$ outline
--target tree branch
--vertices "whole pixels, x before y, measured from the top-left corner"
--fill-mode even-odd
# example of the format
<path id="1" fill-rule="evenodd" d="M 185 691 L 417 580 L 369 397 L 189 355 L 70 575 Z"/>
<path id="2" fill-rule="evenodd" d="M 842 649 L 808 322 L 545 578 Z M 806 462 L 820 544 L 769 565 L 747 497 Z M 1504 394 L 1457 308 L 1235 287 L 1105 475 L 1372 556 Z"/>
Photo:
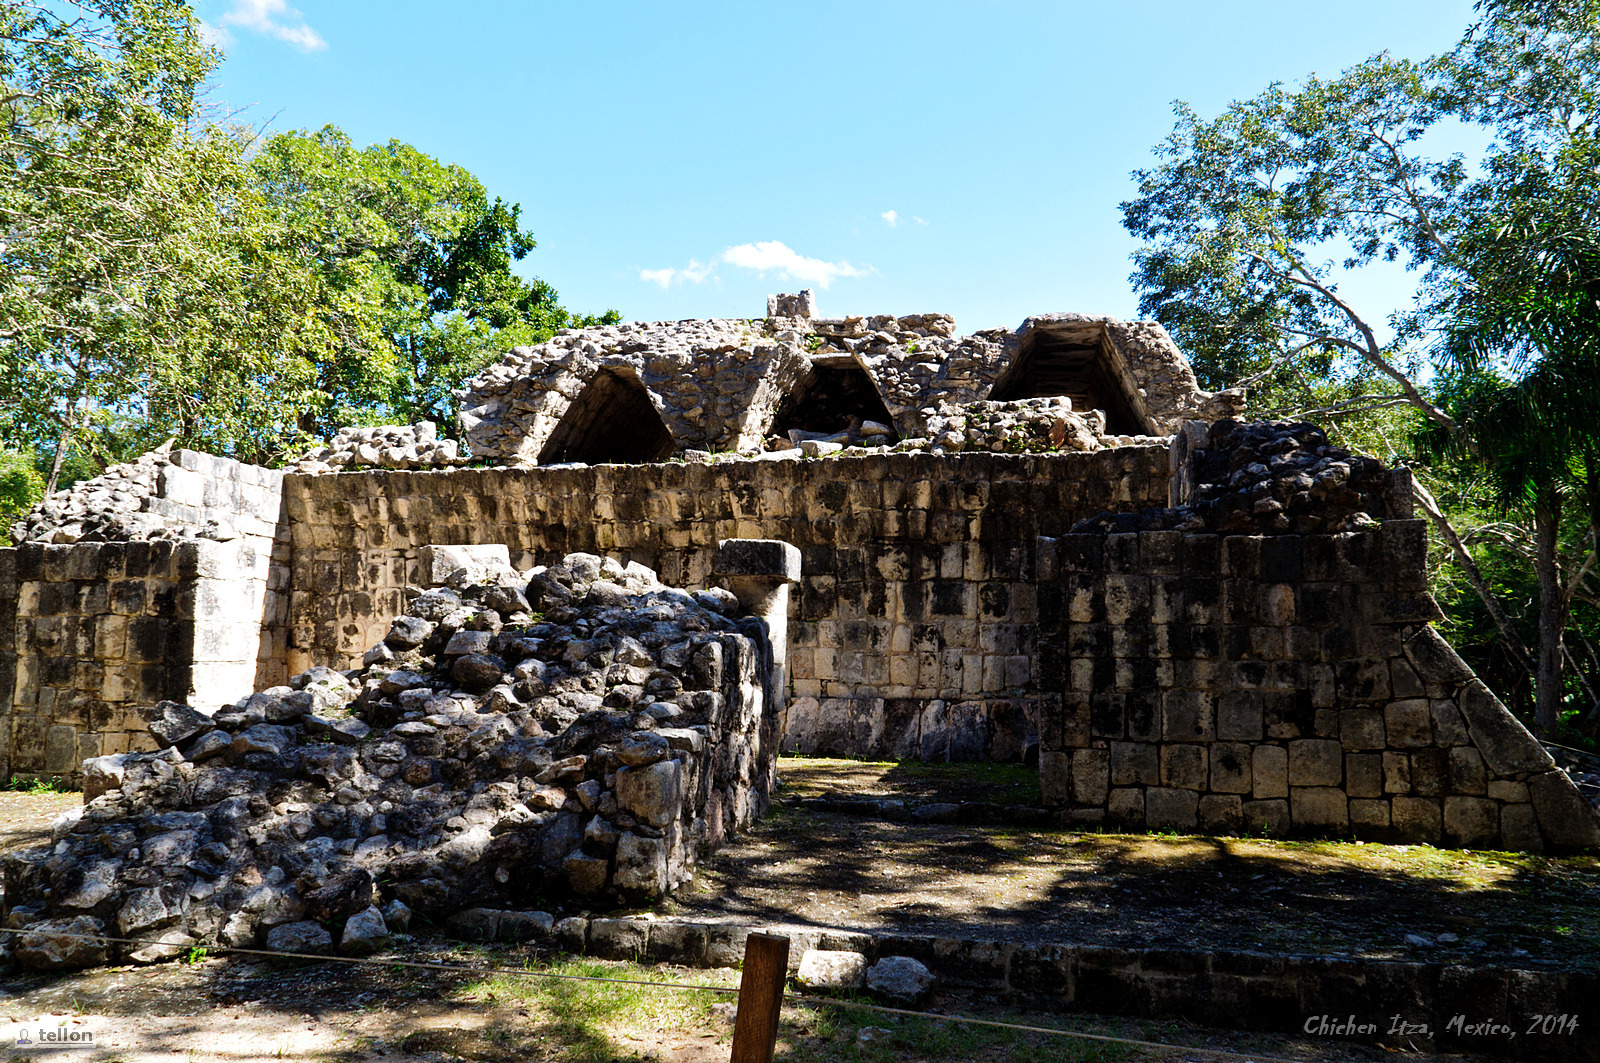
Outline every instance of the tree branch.
<path id="1" fill-rule="evenodd" d="M 1532 677 L 1535 673 L 1534 660 L 1527 647 L 1514 628 L 1510 619 L 1489 587 L 1481 571 L 1430 491 L 1419 481 L 1413 477 L 1413 493 L 1417 501 L 1451 549 L 1455 561 L 1466 575 L 1486 607 L 1508 649 L 1519 665 Z"/>

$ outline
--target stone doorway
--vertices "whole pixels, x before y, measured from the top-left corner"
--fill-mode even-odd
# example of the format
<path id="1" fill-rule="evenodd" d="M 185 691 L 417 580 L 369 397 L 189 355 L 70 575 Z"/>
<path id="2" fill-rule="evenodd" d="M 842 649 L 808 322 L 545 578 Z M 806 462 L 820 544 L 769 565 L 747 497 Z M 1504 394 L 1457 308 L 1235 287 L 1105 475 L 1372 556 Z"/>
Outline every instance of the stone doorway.
<path id="1" fill-rule="evenodd" d="M 562 417 L 541 451 L 538 460 L 541 465 L 575 462 L 592 464 L 656 462 L 668 458 L 675 450 L 672 435 L 640 382 L 609 370 L 599 371 Z"/>
<path id="2" fill-rule="evenodd" d="M 768 434 L 782 437 L 792 430 L 831 434 L 857 429 L 863 421 L 873 421 L 893 428 L 893 420 L 876 386 L 867 372 L 853 360 L 845 364 L 814 364 L 809 375 L 779 407 Z"/>
<path id="3" fill-rule="evenodd" d="M 1074 412 L 1082 413 L 1097 409 L 1105 412 L 1107 432 L 1118 434 L 1141 434 L 1151 430 L 1128 393 L 1129 385 L 1108 367 L 1109 358 L 1103 335 L 1063 332 L 1040 328 L 1025 336 L 1015 362 L 997 380 L 988 398 L 992 402 L 1063 396 L 1071 399 Z"/>

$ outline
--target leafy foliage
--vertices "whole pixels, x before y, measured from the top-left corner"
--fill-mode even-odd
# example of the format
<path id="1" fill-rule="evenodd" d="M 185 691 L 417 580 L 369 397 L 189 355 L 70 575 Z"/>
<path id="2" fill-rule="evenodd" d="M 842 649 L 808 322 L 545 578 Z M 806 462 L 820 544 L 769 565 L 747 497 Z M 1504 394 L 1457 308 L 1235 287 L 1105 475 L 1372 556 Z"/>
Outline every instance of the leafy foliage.
<path id="1" fill-rule="evenodd" d="M 6 527 L 26 514 L 31 507 L 43 496 L 44 482 L 37 469 L 34 454 L 11 451 L 0 451 L 0 527 Z"/>
<path id="2" fill-rule="evenodd" d="M 301 427 L 322 436 L 342 425 L 380 419 L 454 421 L 451 391 L 506 347 L 548 339 L 558 329 L 597 320 L 575 317 L 559 306 L 555 290 L 540 280 L 526 281 L 510 271 L 536 244 L 520 226 L 520 207 L 490 198 L 481 183 L 464 168 L 440 162 L 399 141 L 357 149 L 339 129 L 329 126 L 315 132 L 282 133 L 270 139 L 253 163 L 255 178 L 281 218 L 284 250 L 316 264 L 318 294 L 340 343 L 334 356 L 317 365 L 320 402 L 302 416 Z M 621 320 L 613 311 L 600 320 Z"/>
<path id="3" fill-rule="evenodd" d="M 1123 210 L 1128 229 L 1145 240 L 1132 274 L 1144 311 L 1168 325 L 1209 387 L 1248 384 L 1255 410 L 1345 423 L 1357 436 L 1388 423 L 1388 439 L 1413 437 L 1440 476 L 1419 469 L 1420 497 L 1514 660 L 1535 676 L 1541 727 L 1551 734 L 1564 690 L 1562 631 L 1594 567 L 1600 535 L 1596 426 L 1600 426 L 1600 310 L 1595 233 L 1600 204 L 1600 146 L 1594 125 L 1600 93 L 1600 4 L 1490 0 L 1456 49 L 1420 64 L 1378 55 L 1334 77 L 1274 86 L 1208 120 L 1179 104 L 1177 125 Z M 1343 279 L 1377 263 L 1402 266 L 1416 275 L 1412 303 L 1377 323 L 1340 291 Z M 1429 153 L 1430 132 L 1445 122 L 1480 130 L 1488 143 L 1476 158 Z M 1456 535 L 1450 518 L 1497 529 L 1480 537 Z M 1447 514 L 1433 507 L 1429 483 L 1455 507 Z M 1522 642 L 1530 627 L 1537 635 L 1537 666 Z M 1394 410 L 1413 422 L 1395 433 Z M 1587 716 L 1600 733 L 1600 702 Z M 1576 503 L 1589 519 L 1566 519 Z"/>

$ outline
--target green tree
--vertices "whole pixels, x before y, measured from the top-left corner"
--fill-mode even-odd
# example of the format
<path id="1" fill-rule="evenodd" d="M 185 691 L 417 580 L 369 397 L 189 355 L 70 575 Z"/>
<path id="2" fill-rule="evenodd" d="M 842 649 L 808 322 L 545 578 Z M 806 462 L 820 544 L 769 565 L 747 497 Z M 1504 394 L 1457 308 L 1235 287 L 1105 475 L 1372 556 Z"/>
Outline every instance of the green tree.
<path id="1" fill-rule="evenodd" d="M 218 58 L 199 38 L 193 14 L 184 5 L 152 0 L 87 0 L 72 4 L 9 4 L 0 9 L 0 187 L 0 431 L 11 444 L 50 455 L 46 488 L 53 491 L 76 452 L 99 465 L 174 435 L 187 443 L 254 456 L 277 449 L 283 411 L 307 391 L 304 369 L 330 348 L 330 338 L 306 298 L 308 269 L 276 251 L 268 230 L 274 218 L 243 164 L 249 135 L 200 121 L 194 94 Z"/>
<path id="2" fill-rule="evenodd" d="M 36 467 L 36 460 L 34 454 L 0 450 L 0 528 L 8 529 L 12 523 L 24 516 L 44 494 L 44 482 Z"/>
<path id="3" fill-rule="evenodd" d="M 1125 225 L 1146 242 L 1134 258 L 1141 309 L 1169 326 L 1209 386 L 1250 384 L 1257 409 L 1345 420 L 1405 407 L 1480 467 L 1488 460 L 1505 476 L 1497 502 L 1532 524 L 1541 618 L 1537 664 L 1468 545 L 1424 486 L 1418 500 L 1484 603 L 1510 653 L 1537 681 L 1541 729 L 1550 734 L 1551 707 L 1562 691 L 1560 631 L 1552 637 L 1549 618 L 1560 614 L 1560 552 L 1549 540 L 1562 525 L 1551 478 L 1573 467 L 1576 437 L 1556 431 L 1537 409 L 1558 384 L 1594 378 L 1573 374 L 1579 361 L 1552 361 L 1548 338 L 1527 334 L 1531 319 L 1505 309 L 1547 300 L 1556 277 L 1527 267 L 1548 253 L 1553 231 L 1594 232 L 1598 162 L 1593 125 L 1600 75 L 1600 21 L 1594 1 L 1499 0 L 1481 5 L 1481 18 L 1452 53 L 1418 64 L 1379 55 L 1331 79 L 1310 78 L 1292 90 L 1279 84 L 1207 121 L 1180 103 L 1175 133 L 1157 149 L 1158 165 L 1138 173 L 1139 195 L 1124 205 Z M 1506 328 L 1481 332 L 1480 354 L 1510 372 L 1496 405 L 1455 409 L 1418 381 L 1429 349 L 1441 350 L 1493 317 Z M 1384 328 L 1340 291 L 1344 277 L 1379 262 L 1400 264 L 1416 274 L 1413 304 L 1389 315 Z M 1429 154 L 1428 133 L 1443 120 L 1463 121 L 1485 132 L 1490 143 L 1477 159 Z M 1593 541 L 1575 550 L 1592 569 Z"/>
<path id="4" fill-rule="evenodd" d="M 448 428 L 454 423 L 452 390 L 508 347 L 547 340 L 558 328 L 620 319 L 613 311 L 601 318 L 576 318 L 558 304 L 556 291 L 540 280 L 525 281 L 510 270 L 536 246 L 531 234 L 520 227 L 520 206 L 490 198 L 482 183 L 462 167 L 444 164 L 400 141 L 357 149 L 343 132 L 330 125 L 316 132 L 297 131 L 272 136 L 253 162 L 258 184 L 279 212 L 288 250 L 317 265 L 320 304 L 340 345 L 333 357 L 318 365 L 319 404 L 303 413 L 301 425 L 308 433 L 325 436 L 343 424 L 375 419 L 432 419 Z"/>

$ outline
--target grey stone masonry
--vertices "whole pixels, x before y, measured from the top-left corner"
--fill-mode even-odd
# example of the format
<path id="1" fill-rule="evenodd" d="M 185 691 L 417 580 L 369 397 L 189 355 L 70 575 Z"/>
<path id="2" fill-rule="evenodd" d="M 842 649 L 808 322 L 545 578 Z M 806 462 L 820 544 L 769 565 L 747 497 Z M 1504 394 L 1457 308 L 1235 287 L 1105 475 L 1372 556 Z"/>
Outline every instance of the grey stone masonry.
<path id="1" fill-rule="evenodd" d="M 139 708 L 170 698 L 215 708 L 223 698 L 256 682 L 258 637 L 249 546 L 236 542 L 154 540 L 121 543 L 29 544 L 0 551 L 0 768 L 7 774 L 78 780 L 84 758 L 152 748 Z"/>
<path id="2" fill-rule="evenodd" d="M 656 460 L 693 450 L 750 453 L 798 444 L 780 437 L 791 428 L 828 435 L 851 417 L 857 431 L 872 420 L 886 442 L 891 429 L 903 439 L 942 440 L 941 446 L 964 449 L 1096 449 L 1170 435 L 1185 419 L 1233 417 L 1243 410 L 1242 393 L 1200 391 L 1192 370 L 1160 324 L 1069 314 L 1034 315 L 1016 330 L 989 330 L 958 338 L 951 317 L 939 313 L 819 318 L 809 292 L 772 297 L 765 321 L 735 319 L 621 324 L 563 331 L 542 346 L 515 348 L 459 392 L 462 431 L 475 456 L 512 464 Z M 1063 408 L 1042 411 L 1018 405 L 1043 399 Z"/>
<path id="3" fill-rule="evenodd" d="M 1040 767 L 1044 801 L 1072 823 L 1193 832 L 1331 835 L 1478 848 L 1569 850 L 1600 845 L 1600 817 L 1541 746 L 1428 624 L 1441 616 L 1427 588 L 1424 522 L 1390 519 L 1363 531 L 1308 535 L 1224 535 L 1175 531 L 1070 535 L 1040 543 Z"/>
<path id="4" fill-rule="evenodd" d="M 407 588 L 422 585 L 420 550 L 430 543 L 507 544 L 513 564 L 526 567 L 577 549 L 647 565 L 672 584 L 698 590 L 714 585 L 717 545 L 725 539 L 775 539 L 795 546 L 805 575 L 789 599 L 785 748 L 810 752 L 931 759 L 1021 759 L 1031 739 L 1035 537 L 1065 533 L 1078 520 L 1106 510 L 1137 510 L 1166 500 L 1168 449 L 1154 446 L 1067 454 L 883 454 L 819 459 L 413 472 L 396 471 L 285 478 L 285 501 L 293 542 L 289 668 L 350 667 L 403 607 Z"/>

